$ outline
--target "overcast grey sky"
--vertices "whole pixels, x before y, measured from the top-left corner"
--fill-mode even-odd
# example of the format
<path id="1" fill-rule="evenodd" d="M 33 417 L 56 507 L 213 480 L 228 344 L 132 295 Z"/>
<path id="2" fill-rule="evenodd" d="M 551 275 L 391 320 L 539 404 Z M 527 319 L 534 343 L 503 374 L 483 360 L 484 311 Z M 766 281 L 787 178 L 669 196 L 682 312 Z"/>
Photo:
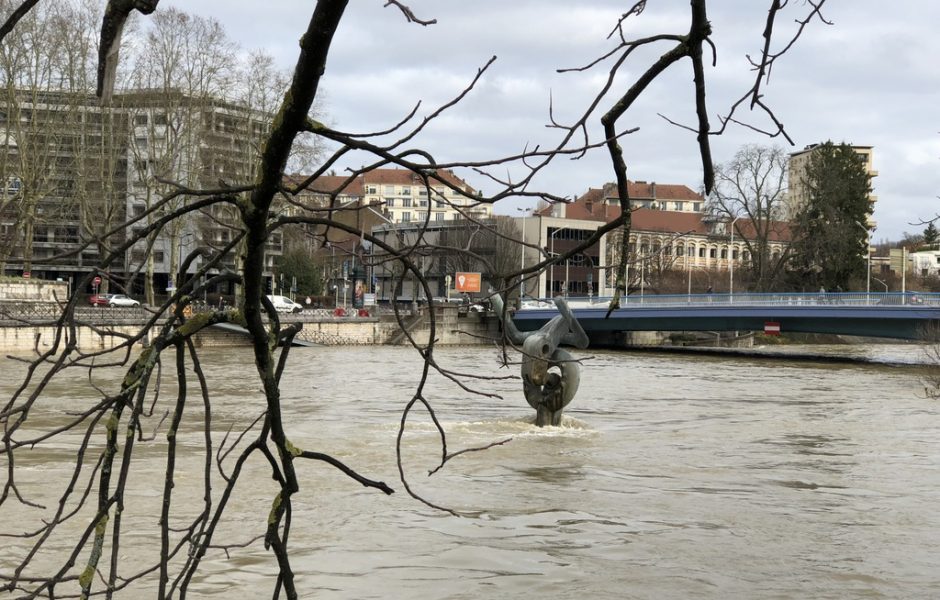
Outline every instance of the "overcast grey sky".
<path id="1" fill-rule="evenodd" d="M 550 97 L 559 122 L 578 114 L 602 83 L 605 70 L 559 75 L 556 68 L 581 66 L 613 47 L 605 37 L 620 16 L 635 0 L 512 0 L 413 0 L 407 3 L 419 17 L 439 20 L 428 28 L 406 22 L 394 7 L 383 8 L 384 0 L 352 0 L 332 49 L 324 83 L 326 120 L 340 130 L 365 132 L 382 129 L 399 120 L 420 99 L 423 115 L 460 91 L 492 54 L 498 59 L 476 90 L 462 103 L 428 129 L 414 144 L 432 152 L 439 161 L 476 160 L 511 154 L 536 144 L 552 145 L 559 133 L 546 127 Z M 940 42 L 933 29 L 940 20 L 940 3 L 930 0 L 889 3 L 878 0 L 829 0 L 823 13 L 834 25 L 813 22 L 796 46 L 776 67 L 765 97 L 796 143 L 792 150 L 829 139 L 874 147 L 877 241 L 924 229 L 912 223 L 940 212 L 940 70 L 936 65 Z M 659 79 L 620 123 L 640 130 L 622 141 L 631 179 L 701 186 L 701 171 L 694 134 L 666 122 L 658 114 L 692 125 L 694 116 L 690 61 L 684 60 Z M 296 60 L 297 44 L 315 3 L 310 0 L 164 0 L 160 4 L 216 17 L 244 48 L 264 48 L 286 69 Z M 758 53 L 768 0 L 720 0 L 709 5 L 718 66 L 706 69 L 711 123 L 753 84 L 745 55 Z M 605 151 L 597 151 L 578 161 L 562 159 L 537 179 L 538 188 L 571 198 L 614 179 Z M 682 33 L 688 29 L 688 0 L 652 0 L 627 32 L 632 38 L 659 32 Z M 715 162 L 727 161 L 743 143 L 786 144 L 784 138 L 769 139 L 737 126 L 712 142 Z M 670 43 L 634 57 L 613 90 L 618 96 Z M 791 0 L 780 26 L 781 41 L 793 31 L 793 20 L 808 12 L 804 0 Z M 495 188 L 482 177 L 467 171 L 459 174 L 485 192 Z M 760 114 L 740 114 L 757 126 L 770 126 Z M 514 200 L 498 204 L 497 212 L 514 213 Z M 494 173 L 504 177 L 508 169 L 499 167 Z M 614 99 L 613 95 L 602 104 L 604 111 Z"/>

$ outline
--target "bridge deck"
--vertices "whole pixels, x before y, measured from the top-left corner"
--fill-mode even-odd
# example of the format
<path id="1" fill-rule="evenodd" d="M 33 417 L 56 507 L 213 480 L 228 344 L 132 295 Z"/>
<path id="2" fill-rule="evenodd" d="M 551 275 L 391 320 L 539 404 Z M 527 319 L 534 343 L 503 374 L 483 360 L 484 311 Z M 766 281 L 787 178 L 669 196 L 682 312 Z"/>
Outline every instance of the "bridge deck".
<path id="1" fill-rule="evenodd" d="M 781 332 L 825 333 L 918 340 L 927 338 L 940 322 L 940 294 L 881 294 L 851 293 L 847 294 L 726 294 L 651 296 L 631 296 L 616 309 L 607 314 L 609 298 L 586 299 L 569 299 L 568 304 L 586 331 L 608 332 L 621 331 L 763 331 L 767 323 L 778 323 Z M 558 313 L 553 303 L 544 300 L 526 303 L 514 316 L 514 321 L 521 330 L 535 330 Z"/>

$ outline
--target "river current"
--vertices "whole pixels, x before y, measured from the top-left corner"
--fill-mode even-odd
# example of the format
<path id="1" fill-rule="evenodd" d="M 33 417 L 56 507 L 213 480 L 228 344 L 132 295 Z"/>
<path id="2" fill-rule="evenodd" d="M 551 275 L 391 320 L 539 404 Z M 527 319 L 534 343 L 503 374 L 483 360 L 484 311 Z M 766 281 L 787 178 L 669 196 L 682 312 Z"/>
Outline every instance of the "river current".
<path id="1" fill-rule="evenodd" d="M 854 355 L 858 363 L 736 356 L 584 351 L 582 383 L 561 427 L 535 428 L 518 379 L 518 366 L 500 368 L 497 350 L 477 347 L 437 348 L 437 360 L 454 371 L 498 379 L 460 379 L 479 396 L 434 373 L 426 392 L 447 432 L 450 452 L 512 438 L 508 443 L 457 457 L 431 477 L 442 450 L 426 412 L 416 407 L 405 436 L 405 463 L 411 486 L 430 501 L 460 512 L 460 518 L 429 508 L 408 496 L 399 480 L 393 449 L 402 408 L 415 391 L 420 363 L 413 349 L 384 347 L 295 348 L 284 378 L 284 407 L 290 440 L 298 447 L 333 454 L 365 476 L 387 482 L 397 491 L 391 496 L 362 487 L 326 464 L 306 461 L 299 468 L 302 489 L 295 497 L 291 543 L 297 585 L 304 598 L 667 598 L 940 598 L 940 401 L 924 397 L 922 348 L 905 346 L 787 348 L 789 352 Z M 228 429 L 246 425 L 259 414 L 261 396 L 248 349 L 217 349 L 202 352 L 215 400 L 212 428 L 216 447 Z M 259 544 L 211 551 L 189 597 L 271 597 L 273 557 Z M 130 536 L 124 551 L 130 564 L 160 544 L 144 532 L 156 528 L 165 459 L 165 423 L 154 442 L 138 445 L 125 520 Z M 250 462 L 218 541 L 236 544 L 263 533 L 274 492 L 264 463 Z M 19 481 L 25 492 L 39 498 L 62 489 L 78 437 L 23 457 Z M 176 503 L 198 509 L 202 411 L 196 409 L 184 421 Z M 29 431 L 37 432 L 94 394 L 81 390 L 84 373 L 52 389 L 49 402 L 31 417 Z M 23 531 L 36 514 L 9 502 L 0 513 L 4 533 Z M 13 537 L 0 551 L 0 570 L 7 572 L 29 544 Z M 0 388 L 8 397 L 23 367 L 6 359 L 0 362 Z M 122 375 L 116 370 L 109 378 L 96 375 L 96 384 L 115 387 Z M 67 548 L 68 534 L 52 546 Z"/>

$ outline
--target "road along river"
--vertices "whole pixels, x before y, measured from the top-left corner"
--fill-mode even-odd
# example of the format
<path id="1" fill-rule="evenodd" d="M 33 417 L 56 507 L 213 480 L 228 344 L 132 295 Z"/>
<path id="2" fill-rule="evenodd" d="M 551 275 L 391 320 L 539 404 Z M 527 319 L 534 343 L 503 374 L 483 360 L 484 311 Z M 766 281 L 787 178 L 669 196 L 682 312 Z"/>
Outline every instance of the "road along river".
<path id="1" fill-rule="evenodd" d="M 940 598 L 940 401 L 924 397 L 922 350 L 916 346 L 870 346 L 850 350 L 870 362 L 838 362 L 653 353 L 585 352 L 582 385 L 560 428 L 535 428 L 518 380 L 463 379 L 473 388 L 503 397 L 476 396 L 435 374 L 427 394 L 447 430 L 450 451 L 512 438 L 506 445 L 459 456 L 429 478 L 441 450 L 426 415 L 417 409 L 405 436 L 406 464 L 413 487 L 430 500 L 465 514 L 458 518 L 428 508 L 407 496 L 398 480 L 393 448 L 402 406 L 410 399 L 420 375 L 415 351 L 389 347 L 296 348 L 284 379 L 284 404 L 290 439 L 299 447 L 333 454 L 367 477 L 384 480 L 397 490 L 391 497 L 363 488 L 324 463 L 302 463 L 291 537 L 294 570 L 301 597 L 334 598 L 892 598 Z M 240 427 L 258 416 L 261 397 L 248 351 L 227 349 L 202 352 L 215 398 L 213 431 L 216 448 L 229 426 Z M 154 442 L 139 445 L 124 519 L 131 536 L 122 553 L 130 566 L 160 546 L 146 531 L 156 531 L 165 462 L 165 423 Z M 189 597 L 267 597 L 272 589 L 273 557 L 257 542 L 250 547 L 211 551 Z M 262 534 L 274 493 L 265 465 L 253 461 L 217 541 L 235 544 Z M 73 439 L 20 459 L 23 492 L 48 501 L 64 484 L 75 450 Z M 201 499 L 201 410 L 184 420 L 176 501 L 194 515 Z M 500 369 L 496 349 L 438 348 L 439 362 L 465 374 L 518 375 L 518 366 Z M 94 398 L 76 378 L 55 388 L 46 409 L 31 416 L 33 433 L 62 418 L 56 414 Z M 0 514 L 4 533 L 27 530 L 38 516 L 8 501 Z M 12 538 L 0 550 L 0 570 L 7 574 L 29 544 Z M 2 392 L 8 397 L 23 367 L 7 360 L 0 362 Z M 116 387 L 122 375 L 94 376 L 97 385 Z M 60 549 L 75 541 L 67 533 L 51 543 Z M 842 353 L 845 347 L 796 349 Z M 53 556 L 42 554 L 40 565 L 53 565 Z"/>

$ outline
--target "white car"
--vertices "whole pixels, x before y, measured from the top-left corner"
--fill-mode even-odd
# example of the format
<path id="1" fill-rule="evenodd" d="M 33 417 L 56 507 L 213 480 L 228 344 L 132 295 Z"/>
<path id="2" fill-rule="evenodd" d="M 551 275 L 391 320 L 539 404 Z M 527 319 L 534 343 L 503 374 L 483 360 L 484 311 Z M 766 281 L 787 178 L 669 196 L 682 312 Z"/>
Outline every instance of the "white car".
<path id="1" fill-rule="evenodd" d="M 269 295 L 266 297 L 270 300 L 276 311 L 281 312 L 286 312 L 295 313 L 303 310 L 303 306 L 293 301 L 289 297 L 278 295 Z"/>
<path id="2" fill-rule="evenodd" d="M 108 307 L 140 307 L 140 302 L 122 294 L 113 294 L 108 299 Z"/>

